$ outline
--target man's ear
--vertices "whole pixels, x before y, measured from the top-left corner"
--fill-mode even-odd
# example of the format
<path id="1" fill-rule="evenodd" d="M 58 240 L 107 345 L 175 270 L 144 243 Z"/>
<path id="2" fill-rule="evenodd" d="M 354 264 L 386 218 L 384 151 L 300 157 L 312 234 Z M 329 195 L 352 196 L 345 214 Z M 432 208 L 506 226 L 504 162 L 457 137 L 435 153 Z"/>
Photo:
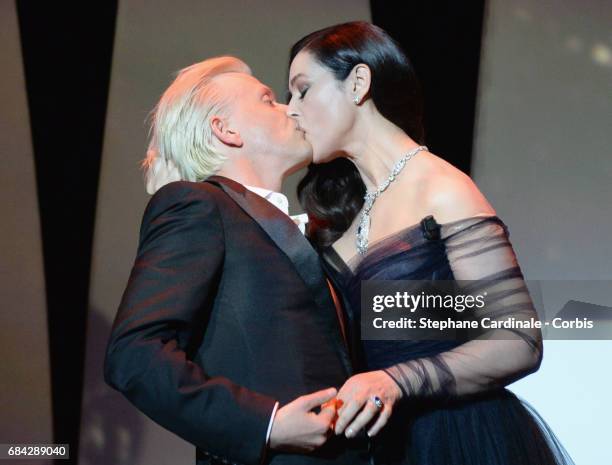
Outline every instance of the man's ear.
<path id="1" fill-rule="evenodd" d="M 212 131 L 216 138 L 224 144 L 229 146 L 236 147 L 241 147 L 243 143 L 239 132 L 229 126 L 227 120 L 217 115 L 213 115 L 210 120 L 211 127 Z"/>
<path id="2" fill-rule="evenodd" d="M 359 105 L 369 93 L 371 82 L 371 71 L 368 65 L 360 63 L 351 70 L 350 77 L 350 89 L 351 99 Z"/>

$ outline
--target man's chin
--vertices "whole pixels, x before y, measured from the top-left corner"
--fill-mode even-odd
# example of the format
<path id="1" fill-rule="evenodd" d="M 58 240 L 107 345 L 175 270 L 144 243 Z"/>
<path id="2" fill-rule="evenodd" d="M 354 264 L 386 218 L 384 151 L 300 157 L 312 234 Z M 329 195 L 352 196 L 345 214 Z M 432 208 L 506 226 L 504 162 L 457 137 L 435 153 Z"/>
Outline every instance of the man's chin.
<path id="1" fill-rule="evenodd" d="M 295 165 L 292 166 L 288 171 L 286 175 L 288 176 L 308 166 L 313 161 L 312 158 L 312 154 L 310 151 L 308 154 L 303 157 L 302 157 L 296 161 Z"/>

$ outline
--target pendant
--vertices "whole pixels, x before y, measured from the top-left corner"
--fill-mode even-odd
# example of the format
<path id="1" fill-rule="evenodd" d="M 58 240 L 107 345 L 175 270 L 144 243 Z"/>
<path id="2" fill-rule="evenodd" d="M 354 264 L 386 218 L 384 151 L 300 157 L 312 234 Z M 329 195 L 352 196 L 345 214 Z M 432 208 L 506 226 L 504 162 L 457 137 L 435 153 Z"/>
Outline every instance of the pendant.
<path id="1" fill-rule="evenodd" d="M 368 213 L 364 213 L 361 217 L 357 232 L 357 247 L 359 254 L 363 255 L 367 252 L 368 244 L 368 238 L 370 226 L 370 217 Z"/>
<path id="2" fill-rule="evenodd" d="M 369 214 L 376 200 L 389 186 L 393 182 L 409 160 L 417 153 L 422 150 L 428 150 L 426 146 L 419 146 L 409 152 L 396 163 L 387 179 L 380 185 L 376 191 L 366 193 L 364 197 L 364 204 L 359 224 L 356 235 L 356 244 L 359 254 L 363 255 L 367 252 L 368 246 L 368 240 L 370 225 L 370 218 Z"/>

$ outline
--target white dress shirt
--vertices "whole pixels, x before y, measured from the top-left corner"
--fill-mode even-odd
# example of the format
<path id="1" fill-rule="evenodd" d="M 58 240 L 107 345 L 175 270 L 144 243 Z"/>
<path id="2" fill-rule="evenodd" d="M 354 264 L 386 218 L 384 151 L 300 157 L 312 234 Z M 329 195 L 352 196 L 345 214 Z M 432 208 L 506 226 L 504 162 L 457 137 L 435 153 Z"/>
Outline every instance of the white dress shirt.
<path id="1" fill-rule="evenodd" d="M 289 213 L 289 204 L 288 199 L 284 194 L 263 188 L 244 185 L 245 188 L 269 201 L 273 205 L 290 217 L 299 228 L 303 235 L 305 232 L 305 227 L 308 222 L 308 218 L 307 214 L 294 215 L 290 216 Z"/>
<path id="2" fill-rule="evenodd" d="M 263 188 L 244 185 L 245 188 L 269 201 L 269 202 L 291 218 L 303 234 L 305 233 L 305 227 L 308 222 L 308 218 L 307 214 L 303 214 L 291 216 L 289 214 L 289 204 L 288 199 L 284 194 L 276 192 Z M 279 406 L 279 402 L 276 402 L 272 412 L 266 435 L 266 445 L 268 445 L 271 433 L 271 431 L 274 419 Z"/>

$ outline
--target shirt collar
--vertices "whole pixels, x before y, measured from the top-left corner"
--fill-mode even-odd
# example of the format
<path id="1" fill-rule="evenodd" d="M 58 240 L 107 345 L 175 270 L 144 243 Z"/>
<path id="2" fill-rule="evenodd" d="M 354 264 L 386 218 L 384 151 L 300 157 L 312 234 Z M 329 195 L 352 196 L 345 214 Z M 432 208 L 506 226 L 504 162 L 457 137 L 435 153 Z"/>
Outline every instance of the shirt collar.
<path id="1" fill-rule="evenodd" d="M 285 214 L 289 216 L 289 204 L 288 199 L 284 194 L 259 187 L 245 185 L 244 187 L 250 191 L 262 197 L 275 206 Z M 305 234 L 306 225 L 308 222 L 308 214 L 292 215 L 290 217 L 298 227 L 303 234 Z"/>
<path id="2" fill-rule="evenodd" d="M 288 198 L 284 194 L 277 192 L 272 191 L 264 188 L 244 185 L 244 187 L 256 194 L 264 198 L 283 212 L 287 215 L 289 214 L 289 205 Z"/>

